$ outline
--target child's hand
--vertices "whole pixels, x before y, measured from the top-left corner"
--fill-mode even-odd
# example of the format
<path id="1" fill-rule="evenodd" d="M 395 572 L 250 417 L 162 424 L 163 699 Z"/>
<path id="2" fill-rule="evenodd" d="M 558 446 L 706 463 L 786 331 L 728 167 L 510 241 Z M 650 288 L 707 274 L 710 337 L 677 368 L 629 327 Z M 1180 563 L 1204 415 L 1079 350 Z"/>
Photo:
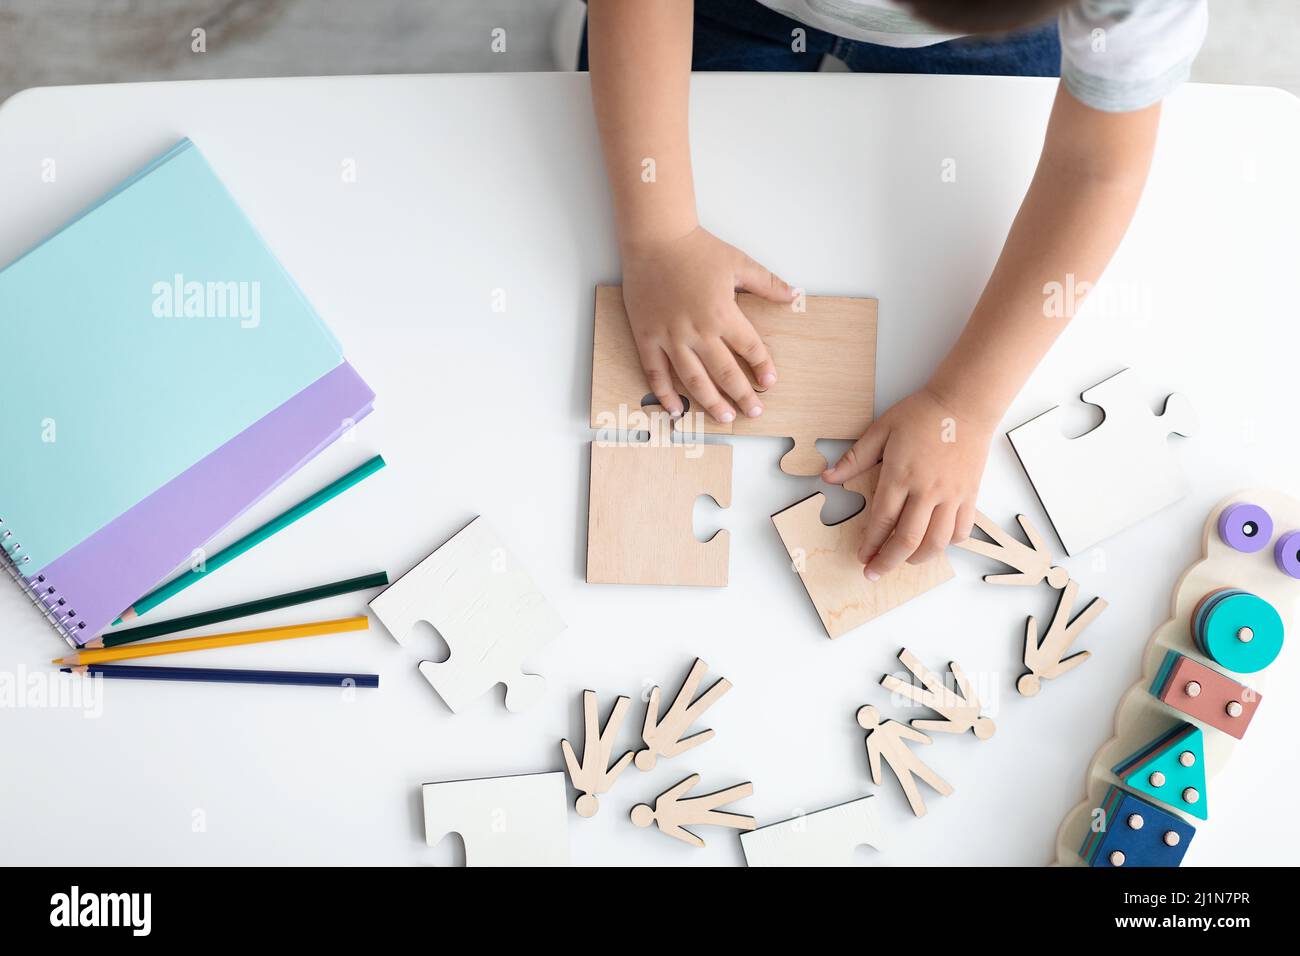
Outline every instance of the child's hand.
<path id="1" fill-rule="evenodd" d="M 924 388 L 894 405 L 872 423 L 860 440 L 822 478 L 829 483 L 841 484 L 883 460 L 879 483 L 870 503 L 866 528 L 858 553 L 867 578 L 873 581 L 906 561 L 916 565 L 937 557 L 949 543 L 967 539 L 974 519 L 976 498 L 995 423 L 985 423 L 963 416 L 945 404 L 931 389 Z"/>
<path id="2" fill-rule="evenodd" d="M 692 397 L 717 421 L 727 423 L 735 418 L 734 402 L 747 417 L 761 415 L 763 406 L 736 356 L 747 362 L 760 389 L 765 389 L 776 383 L 777 372 L 761 339 L 735 302 L 735 290 L 742 289 L 778 303 L 794 300 L 790 286 L 738 250 L 699 227 L 680 238 L 623 249 L 623 298 L 647 380 L 663 409 L 676 416 L 684 411 L 669 372 L 673 370 Z"/>

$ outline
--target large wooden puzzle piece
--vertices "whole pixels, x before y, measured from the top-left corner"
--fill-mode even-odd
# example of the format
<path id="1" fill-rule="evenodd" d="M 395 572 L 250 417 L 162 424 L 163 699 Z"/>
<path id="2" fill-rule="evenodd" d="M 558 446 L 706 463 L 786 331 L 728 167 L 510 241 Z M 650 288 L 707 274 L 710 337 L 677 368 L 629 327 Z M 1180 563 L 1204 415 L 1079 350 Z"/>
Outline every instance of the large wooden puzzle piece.
<path id="1" fill-rule="evenodd" d="M 1056 863 L 1063 865 L 1087 865 L 1079 853 L 1111 788 L 1128 786 L 1115 772 L 1136 752 L 1147 749 L 1177 721 L 1185 721 L 1202 732 L 1202 759 L 1191 764 L 1201 763 L 1206 782 L 1198 790 L 1198 804 L 1205 806 L 1216 776 L 1224 770 L 1239 737 L 1216 719 L 1203 719 L 1191 703 L 1205 697 L 1215 711 L 1240 702 L 1237 720 L 1246 714 L 1244 695 L 1261 698 L 1266 674 L 1252 673 L 1250 688 L 1222 673 L 1197 645 L 1192 622 L 1205 597 L 1228 587 L 1250 593 L 1279 611 L 1286 629 L 1298 626 L 1296 608 L 1300 593 L 1300 576 L 1276 559 L 1276 548 L 1260 547 L 1253 537 L 1244 543 L 1232 529 L 1220 532 L 1220 517 L 1229 509 L 1246 502 L 1265 510 L 1277 528 L 1300 528 L 1300 501 L 1276 491 L 1256 489 L 1239 493 L 1219 503 L 1209 514 L 1202 529 L 1202 557 L 1184 570 L 1172 593 L 1170 617 L 1150 637 L 1142 656 L 1142 677 L 1124 693 L 1115 712 L 1113 734 L 1092 757 L 1085 773 L 1085 798 L 1067 813 L 1056 835 Z M 1186 822 L 1197 818 L 1182 798 L 1182 787 L 1169 814 Z M 1191 671 L 1179 670 L 1180 682 L 1170 682 L 1179 661 L 1199 665 Z M 1175 745 L 1165 749 L 1183 770 L 1183 751 Z M 1267 719 L 1268 707 L 1261 707 L 1253 722 Z M 1184 699 L 1169 699 L 1168 692 L 1177 686 Z M 1188 694 L 1188 683 L 1199 684 Z"/>
<path id="2" fill-rule="evenodd" d="M 537 589 L 529 575 L 487 523 L 480 516 L 381 593 L 368 606 L 401 644 L 420 620 L 435 626 L 450 648 L 450 657 L 444 662 L 422 661 L 420 669 L 453 713 L 459 711 L 500 682 L 506 686 L 506 708 L 514 713 L 534 705 L 545 692 L 544 678 L 521 671 L 523 660 L 564 631 L 565 623 Z"/>
<path id="3" fill-rule="evenodd" d="M 739 835 L 748 867 L 846 867 L 852 865 L 854 852 L 858 846 L 866 845 L 880 850 L 883 842 L 883 829 L 878 821 L 875 797 L 868 796 L 781 822 L 764 826 Z"/>
<path id="4" fill-rule="evenodd" d="M 905 563 L 874 582 L 868 581 L 857 555 L 868 515 L 870 501 L 878 482 L 881 465 L 843 484 L 845 488 L 863 495 L 866 501 L 861 512 L 829 527 L 820 518 L 826 495 L 818 492 L 772 516 L 773 522 L 829 637 L 835 638 L 951 579 L 955 574 L 945 554 L 920 565 Z"/>
<path id="5" fill-rule="evenodd" d="M 814 444 L 819 439 L 858 439 L 873 419 L 877 307 L 875 299 L 832 297 L 805 297 L 802 312 L 793 304 L 777 304 L 750 294 L 739 294 L 736 302 L 764 341 L 778 372 L 778 383 L 762 395 L 764 414 L 754 419 L 741 415 L 728 424 L 718 422 L 696 407 L 690 417 L 696 430 L 706 433 L 792 438 L 795 446 L 781 459 L 781 468 L 789 475 L 818 476 L 829 465 Z M 630 410 L 635 412 L 649 391 L 622 299 L 621 287 L 601 287 L 596 289 L 591 427 L 604 430 L 618 429 Z M 679 394 L 692 397 L 677 379 L 673 379 Z"/>
<path id="6" fill-rule="evenodd" d="M 1168 396 L 1161 414 L 1155 415 L 1134 372 L 1126 369 L 1082 392 L 1082 401 L 1102 408 L 1105 417 L 1101 424 L 1078 438 L 1068 439 L 1062 434 L 1059 405 L 1008 432 L 1008 437 L 1067 553 L 1074 556 L 1184 497 L 1187 489 L 1186 481 L 1167 439 L 1172 434 L 1191 436 L 1197 421 L 1188 399 L 1177 393 Z"/>
<path id="7" fill-rule="evenodd" d="M 660 410 L 648 413 L 638 410 L 629 421 L 630 430 L 650 432 L 649 441 L 614 440 L 591 443 L 588 542 L 586 576 L 587 583 L 705 586 L 722 587 L 728 584 L 729 532 L 721 529 L 707 543 L 696 540 L 693 527 L 693 508 L 697 497 L 711 496 L 721 508 L 729 507 L 731 500 L 732 450 L 728 445 L 671 441 L 671 427 L 662 427 L 668 415 Z"/>
<path id="8" fill-rule="evenodd" d="M 563 772 L 544 773 L 427 783 L 422 788 L 426 843 L 432 847 L 450 832 L 459 833 L 465 845 L 467 866 L 569 866 L 565 783 Z"/>

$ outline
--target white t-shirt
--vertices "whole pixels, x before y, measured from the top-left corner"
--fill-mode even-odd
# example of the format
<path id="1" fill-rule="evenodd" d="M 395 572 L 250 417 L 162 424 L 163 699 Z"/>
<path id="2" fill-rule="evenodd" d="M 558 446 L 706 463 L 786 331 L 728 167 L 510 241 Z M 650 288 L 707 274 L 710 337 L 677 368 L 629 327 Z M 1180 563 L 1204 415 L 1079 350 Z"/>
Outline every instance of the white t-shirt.
<path id="1" fill-rule="evenodd" d="M 1072 0 L 1058 18 L 1062 52 L 1061 77 L 1068 90 L 1083 103 L 1099 110 L 1124 111 L 1139 109 L 1159 101 L 1185 79 L 1205 37 L 1208 18 L 1207 0 Z M 925 46 L 957 38 L 955 34 L 941 32 L 912 16 L 904 7 L 889 0 L 760 0 L 764 5 L 812 27 L 853 40 L 903 48 Z"/>

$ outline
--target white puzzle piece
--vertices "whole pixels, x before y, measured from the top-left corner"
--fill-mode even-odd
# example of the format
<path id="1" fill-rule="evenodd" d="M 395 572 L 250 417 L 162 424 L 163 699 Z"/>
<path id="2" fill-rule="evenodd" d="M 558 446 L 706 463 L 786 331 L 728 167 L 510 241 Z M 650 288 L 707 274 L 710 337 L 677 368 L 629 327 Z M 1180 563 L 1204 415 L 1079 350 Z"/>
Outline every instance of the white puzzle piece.
<path id="1" fill-rule="evenodd" d="M 1059 405 L 1009 432 L 1008 436 L 1068 555 L 1076 555 L 1185 496 L 1187 483 L 1167 439 L 1172 434 L 1188 437 L 1196 430 L 1196 416 L 1188 400 L 1179 393 L 1168 395 L 1161 415 L 1154 414 L 1136 375 L 1128 368 L 1081 393 L 1083 402 L 1102 408 L 1105 420 L 1091 431 L 1071 440 L 1062 434 Z"/>
<path id="2" fill-rule="evenodd" d="M 419 668 L 453 712 L 459 711 L 500 682 L 506 686 L 506 708 L 515 713 L 538 702 L 546 689 L 543 677 L 521 672 L 522 661 L 565 630 L 565 623 L 537 589 L 531 578 L 488 524 L 480 516 L 375 598 L 368 607 L 401 644 L 419 620 L 434 625 L 450 647 L 450 658 L 444 662 L 423 661 Z"/>
<path id="3" fill-rule="evenodd" d="M 739 836 L 748 867 L 851 867 L 855 848 L 865 844 L 880 850 L 883 832 L 877 817 L 874 797 L 869 796 L 743 833 Z"/>
<path id="4" fill-rule="evenodd" d="M 459 833 L 466 846 L 466 866 L 569 866 L 565 777 L 562 771 L 423 784 L 422 789 L 426 843 L 433 847 L 451 832 Z"/>

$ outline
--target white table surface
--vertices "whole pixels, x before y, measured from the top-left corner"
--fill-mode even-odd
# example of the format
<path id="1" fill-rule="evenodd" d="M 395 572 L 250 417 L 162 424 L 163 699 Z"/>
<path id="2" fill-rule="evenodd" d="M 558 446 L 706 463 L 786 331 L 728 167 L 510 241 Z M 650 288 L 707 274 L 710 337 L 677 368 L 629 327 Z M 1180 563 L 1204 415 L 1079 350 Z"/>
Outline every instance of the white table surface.
<path id="1" fill-rule="evenodd" d="M 732 530 L 731 587 L 717 591 L 584 584 L 592 287 L 620 275 L 585 76 L 571 74 L 294 79 L 28 90 L 0 108 L 0 260 L 6 263 L 182 135 L 198 144 L 378 392 L 376 413 L 221 537 L 231 539 L 377 450 L 389 468 L 151 615 L 166 617 L 381 568 L 400 574 L 476 514 L 488 516 L 569 623 L 568 633 L 527 662 L 549 682 L 544 702 L 520 716 L 505 712 L 500 688 L 452 716 L 415 668 L 436 650 L 432 632 L 400 647 L 383 631 L 226 652 L 194 664 L 380 671 L 384 686 L 348 702 L 320 689 L 109 683 L 97 719 L 76 708 L 0 708 L 0 861 L 31 863 L 436 863 L 455 859 L 454 841 L 426 848 L 418 798 L 422 781 L 561 769 L 559 738 L 580 732 L 580 690 L 636 695 L 656 681 L 672 694 L 696 654 L 736 686 L 706 717 L 717 739 L 644 775 L 630 769 L 590 821 L 569 815 L 575 864 L 736 864 L 744 859 L 734 832 L 706 828 L 702 850 L 629 825 L 627 810 L 696 770 L 709 790 L 752 779 L 756 794 L 735 808 L 770 822 L 876 791 L 889 838 L 884 851 L 858 850 L 863 864 L 979 863 L 1036 865 L 1050 860 L 1060 818 L 1082 795 L 1082 777 L 1182 569 L 1197 556 L 1201 523 L 1216 500 L 1244 485 L 1298 491 L 1294 373 L 1299 337 L 1292 289 L 1300 240 L 1300 106 L 1278 90 L 1188 86 L 1169 100 L 1148 194 L 1097 298 L 1061 340 L 1006 416 L 1007 428 L 1131 364 L 1160 396 L 1185 390 L 1201 414 L 1200 434 L 1177 447 L 1194 489 L 1184 501 L 1065 565 L 1112 606 L 1083 637 L 1095 658 L 1030 701 L 1014 694 L 1025 615 L 1050 613 L 1051 592 L 982 585 L 983 560 L 954 552 L 958 579 L 835 642 L 828 641 L 768 517 L 820 486 L 779 472 L 782 440 L 736 438 L 732 506 L 697 505 L 697 528 Z M 970 312 L 1032 172 L 1055 83 L 1028 79 L 829 75 L 706 75 L 694 79 L 692 127 L 700 209 L 704 223 L 810 292 L 879 297 L 878 407 L 920 384 Z M 990 742 L 944 737 L 923 754 L 957 789 L 914 820 L 894 780 L 872 786 L 854 709 L 867 701 L 904 718 L 876 683 L 904 644 L 935 668 L 955 658 L 986 688 L 999 730 Z M 1297 827 L 1283 822 L 1300 776 L 1297 747 L 1252 746 L 1249 737 L 1214 789 L 1216 817 L 1201 828 L 1186 863 L 1281 863 L 1294 859 Z M 63 649 L 13 587 L 0 586 L 0 671 L 22 680 Z M 1051 532 L 1005 438 L 996 440 L 982 491 L 983 510 L 1003 520 L 1022 510 Z M 285 621 L 356 613 L 364 601 L 356 595 L 266 618 Z M 1300 655 L 1290 646 L 1270 671 L 1271 686 L 1294 687 Z M 1264 707 L 1252 733 L 1284 742 L 1285 709 Z M 1101 416 L 1073 401 L 1069 422 L 1081 432 Z M 642 713 L 631 711 L 620 743 L 632 747 Z M 834 493 L 831 518 L 852 512 L 851 495 Z M 956 160 L 956 183 L 940 179 L 944 160 Z M 505 290 L 507 311 L 492 312 L 493 290 Z M 356 183 L 340 178 L 346 159 L 356 161 Z M 41 181 L 44 160 L 55 161 L 56 182 Z"/>

